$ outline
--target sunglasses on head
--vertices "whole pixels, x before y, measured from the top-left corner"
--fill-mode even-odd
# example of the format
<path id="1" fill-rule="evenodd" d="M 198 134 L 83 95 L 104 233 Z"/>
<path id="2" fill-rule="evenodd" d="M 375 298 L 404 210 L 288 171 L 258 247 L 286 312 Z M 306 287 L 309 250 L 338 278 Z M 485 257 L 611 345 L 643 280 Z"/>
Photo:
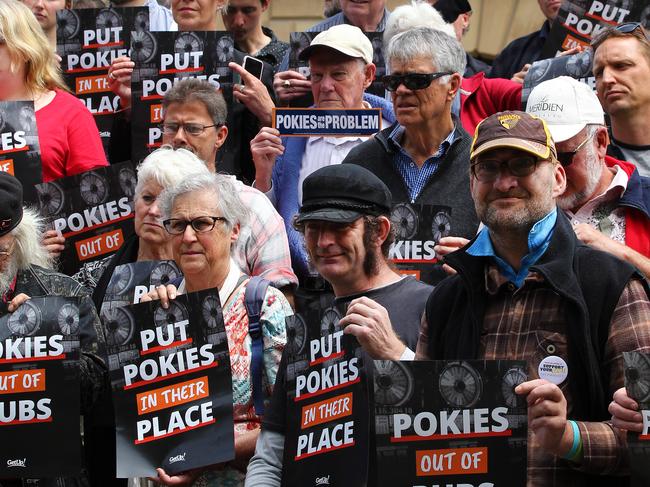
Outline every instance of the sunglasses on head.
<path id="1" fill-rule="evenodd" d="M 427 88 L 432 82 L 434 80 L 444 76 L 453 74 L 453 72 L 435 72 L 433 73 L 410 73 L 399 75 L 385 75 L 382 79 L 383 86 L 389 91 L 396 91 L 401 84 L 410 90 L 419 90 Z"/>
<path id="2" fill-rule="evenodd" d="M 639 22 L 626 22 L 616 26 L 615 29 L 616 30 L 622 33 L 630 33 L 637 29 L 642 27 L 642 24 Z"/>

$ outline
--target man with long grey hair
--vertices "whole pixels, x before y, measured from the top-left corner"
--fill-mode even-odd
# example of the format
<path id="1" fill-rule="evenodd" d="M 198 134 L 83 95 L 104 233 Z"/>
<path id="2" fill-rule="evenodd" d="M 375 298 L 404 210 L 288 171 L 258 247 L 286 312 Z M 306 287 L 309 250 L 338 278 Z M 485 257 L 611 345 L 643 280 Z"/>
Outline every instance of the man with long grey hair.
<path id="1" fill-rule="evenodd" d="M 23 207 L 23 189 L 21 183 L 14 177 L 5 172 L 0 172 L 0 292 L 3 311 L 14 312 L 26 301 L 32 297 L 53 296 L 82 297 L 79 304 L 79 334 L 81 345 L 79 364 L 81 411 L 86 416 L 108 385 L 107 368 L 99 353 L 103 353 L 104 340 L 98 317 L 87 289 L 71 278 L 51 269 L 51 255 L 41 244 L 43 225 L 36 212 Z M 57 485 L 79 485 L 79 479 L 57 479 Z M 84 328 L 86 323 L 91 324 Z"/>
<path id="2" fill-rule="evenodd" d="M 390 255 L 398 264 L 404 260 L 409 267 L 416 259 L 420 276 L 428 283 L 434 284 L 444 277 L 434 252 L 412 251 L 432 247 L 443 237 L 449 235 L 470 238 L 476 233 L 478 222 L 469 190 L 469 154 L 471 138 L 451 111 L 451 105 L 460 87 L 462 73 L 465 67 L 464 51 L 458 42 L 447 34 L 429 27 L 418 27 L 394 35 L 386 47 L 385 54 L 390 74 L 384 77 L 384 85 L 391 93 L 397 122 L 351 150 L 343 162 L 361 165 L 375 174 L 389 187 L 395 204 L 400 206 L 398 220 L 402 223 L 398 230 L 399 238 Z M 412 217 L 419 214 L 422 221 L 422 215 L 436 215 L 433 221 L 417 223 Z"/>

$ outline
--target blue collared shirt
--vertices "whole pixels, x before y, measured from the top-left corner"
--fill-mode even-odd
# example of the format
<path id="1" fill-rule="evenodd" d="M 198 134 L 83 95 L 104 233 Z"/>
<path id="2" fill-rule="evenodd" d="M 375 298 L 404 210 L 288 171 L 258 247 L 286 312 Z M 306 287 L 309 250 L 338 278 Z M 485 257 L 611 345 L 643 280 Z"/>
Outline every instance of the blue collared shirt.
<path id="1" fill-rule="evenodd" d="M 528 236 L 528 247 L 529 253 L 522 258 L 519 271 L 517 272 L 504 260 L 497 256 L 490 238 L 488 228 L 484 227 L 481 231 L 472 245 L 467 249 L 467 253 L 474 256 L 479 256 L 492 257 L 495 261 L 501 273 L 510 281 L 515 284 L 518 288 L 522 286 L 531 266 L 534 265 L 547 249 L 551 239 L 557 218 L 557 208 L 554 208 L 551 212 L 532 226 Z"/>
<path id="2" fill-rule="evenodd" d="M 390 134 L 389 139 L 396 150 L 396 155 L 393 159 L 393 163 L 403 179 L 408 189 L 411 202 L 414 203 L 431 176 L 435 174 L 439 166 L 440 161 L 446 154 L 449 148 L 456 138 L 456 131 L 454 127 L 447 137 L 440 145 L 436 153 L 426 160 L 420 169 L 410 155 L 403 149 L 399 142 L 401 140 L 405 130 L 403 126 L 397 124 Z"/>

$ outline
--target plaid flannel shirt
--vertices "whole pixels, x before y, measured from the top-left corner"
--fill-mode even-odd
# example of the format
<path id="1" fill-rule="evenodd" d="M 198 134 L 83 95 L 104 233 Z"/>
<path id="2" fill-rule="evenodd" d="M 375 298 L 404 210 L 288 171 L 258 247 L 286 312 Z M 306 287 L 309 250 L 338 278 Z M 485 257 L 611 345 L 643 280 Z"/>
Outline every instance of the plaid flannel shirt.
<path id="1" fill-rule="evenodd" d="M 566 358 L 570 377 L 560 385 L 568 404 L 567 418 L 572 420 L 572 401 L 567 381 L 580 379 L 571 377 L 571 363 L 568 357 L 565 311 L 566 305 L 562 298 L 546 285 L 540 274 L 530 272 L 519 289 L 500 274 L 496 265 L 489 265 L 485 272 L 485 288 L 488 298 L 482 328 L 479 357 L 490 360 L 501 359 L 526 360 L 529 365 L 529 379 L 538 378 L 538 365 L 545 356 L 554 355 Z M 552 455 L 541 449 L 533 433 L 529 431 L 528 446 L 528 487 L 544 487 L 580 485 L 583 480 L 582 471 L 597 474 L 621 473 L 624 468 L 624 433 L 611 426 L 610 422 L 593 422 L 577 421 L 582 436 L 584 457 L 581 464 L 575 464 Z M 609 372 L 610 394 L 624 385 L 624 367 L 621 352 L 634 350 L 650 351 L 650 302 L 641 283 L 634 278 L 626 286 L 612 315 L 605 352 L 605 369 Z M 427 359 L 428 329 L 424 316 L 415 359 Z"/>

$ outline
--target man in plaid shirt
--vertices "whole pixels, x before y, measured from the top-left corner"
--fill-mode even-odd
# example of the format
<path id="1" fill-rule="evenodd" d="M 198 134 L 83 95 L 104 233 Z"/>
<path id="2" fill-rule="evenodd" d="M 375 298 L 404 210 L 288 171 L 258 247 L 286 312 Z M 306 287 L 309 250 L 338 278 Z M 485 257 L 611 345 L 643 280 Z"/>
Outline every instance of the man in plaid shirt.
<path id="1" fill-rule="evenodd" d="M 566 188 L 566 176 L 545 122 L 524 112 L 501 112 L 487 118 L 478 126 L 471 150 L 471 193 L 484 229 L 462 249 L 444 258 L 458 273 L 438 284 L 428 301 L 415 358 L 456 359 L 527 359 L 530 379 L 514 390 L 527 398 L 529 419 L 528 486 L 623 485 L 623 478 L 610 476 L 625 474 L 624 436 L 608 420 L 607 406 L 614 391 L 624 384 L 622 351 L 650 351 L 650 302 L 647 282 L 630 266 L 611 255 L 579 243 L 566 217 L 556 209 L 556 199 Z M 557 367 L 554 374 L 548 373 L 550 363 Z"/>

